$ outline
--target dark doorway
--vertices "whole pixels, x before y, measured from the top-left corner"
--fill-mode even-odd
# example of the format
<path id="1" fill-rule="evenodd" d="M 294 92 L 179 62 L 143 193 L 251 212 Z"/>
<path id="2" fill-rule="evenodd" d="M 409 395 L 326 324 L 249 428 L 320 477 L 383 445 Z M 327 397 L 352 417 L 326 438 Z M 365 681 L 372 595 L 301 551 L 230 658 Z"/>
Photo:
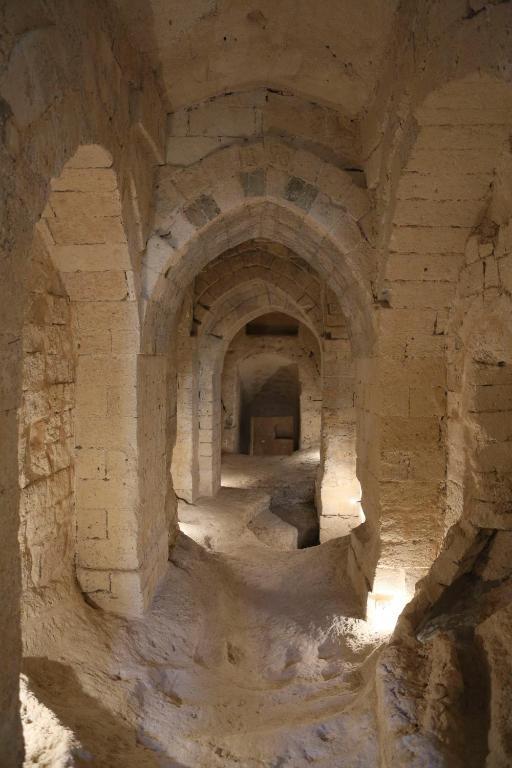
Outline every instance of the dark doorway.
<path id="1" fill-rule="evenodd" d="M 257 455 L 287 455 L 298 449 L 300 438 L 300 387 L 298 366 L 294 364 L 287 364 L 280 356 L 268 354 L 246 361 L 240 372 L 240 452 Z"/>

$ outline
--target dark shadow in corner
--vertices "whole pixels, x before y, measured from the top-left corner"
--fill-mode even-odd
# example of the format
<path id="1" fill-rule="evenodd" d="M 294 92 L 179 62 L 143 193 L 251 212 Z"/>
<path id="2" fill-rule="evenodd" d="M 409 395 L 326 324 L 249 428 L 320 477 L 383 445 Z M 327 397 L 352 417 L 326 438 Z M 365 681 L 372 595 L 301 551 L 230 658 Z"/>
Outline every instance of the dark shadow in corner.
<path id="1" fill-rule="evenodd" d="M 74 733 L 83 748 L 84 756 L 76 755 L 74 764 L 79 768 L 87 768 L 92 765 L 96 768 L 186 768 L 163 753 L 149 749 L 141 743 L 144 738 L 135 727 L 103 706 L 99 701 L 85 692 L 72 668 L 61 663 L 44 658 L 31 657 L 23 659 L 22 670 L 27 677 L 29 688 L 36 698 L 57 716 L 60 722 Z"/>

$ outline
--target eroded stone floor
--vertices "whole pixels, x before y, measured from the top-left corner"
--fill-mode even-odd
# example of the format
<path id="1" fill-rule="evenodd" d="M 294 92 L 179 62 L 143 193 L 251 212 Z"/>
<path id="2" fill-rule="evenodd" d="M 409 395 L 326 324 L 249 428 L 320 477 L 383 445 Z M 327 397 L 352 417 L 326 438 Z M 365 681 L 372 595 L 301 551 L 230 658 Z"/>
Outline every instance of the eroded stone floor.
<path id="1" fill-rule="evenodd" d="M 222 486 L 262 490 L 270 494 L 270 511 L 297 530 L 297 544 L 299 548 L 318 544 L 318 516 L 314 506 L 315 482 L 320 459 L 319 450 L 314 448 L 295 452 L 290 456 L 273 457 L 253 456 L 237 454 L 224 454 L 222 465 Z"/>
<path id="2" fill-rule="evenodd" d="M 241 543 L 255 544 L 255 537 L 275 549 L 289 550 L 318 544 L 318 517 L 314 505 L 315 483 L 319 462 L 319 450 L 310 449 L 295 452 L 290 456 L 252 456 L 241 454 L 224 454 L 222 465 L 222 486 L 216 497 L 199 499 L 194 505 L 179 501 L 179 518 L 182 531 L 207 549 L 223 551 Z"/>
<path id="3" fill-rule="evenodd" d="M 225 485 L 218 498 L 227 502 L 216 526 L 207 521 L 209 548 L 182 533 L 172 554 L 167 577 L 150 611 L 142 620 L 128 621 L 105 615 L 85 604 L 77 592 L 58 595 L 45 612 L 45 630 L 25 639 L 29 656 L 25 662 L 28 691 L 25 695 L 24 720 L 28 749 L 26 764 L 51 767 L 92 765 L 102 768 L 217 768 L 235 766 L 243 768 L 272 768 L 309 766 L 375 768 L 379 764 L 375 716 L 374 667 L 381 639 L 360 618 L 364 612 L 346 575 L 346 539 L 304 549 L 275 549 L 246 526 L 253 512 L 265 511 L 276 487 L 306 485 L 304 462 L 314 476 L 315 460 L 297 456 L 292 461 L 269 463 L 244 489 L 241 477 L 251 462 L 237 456 L 224 471 Z M 45 659 L 47 644 L 39 648 L 39 638 L 49 633 L 56 639 L 53 659 Z M 205 516 L 214 516 L 213 503 Z"/>

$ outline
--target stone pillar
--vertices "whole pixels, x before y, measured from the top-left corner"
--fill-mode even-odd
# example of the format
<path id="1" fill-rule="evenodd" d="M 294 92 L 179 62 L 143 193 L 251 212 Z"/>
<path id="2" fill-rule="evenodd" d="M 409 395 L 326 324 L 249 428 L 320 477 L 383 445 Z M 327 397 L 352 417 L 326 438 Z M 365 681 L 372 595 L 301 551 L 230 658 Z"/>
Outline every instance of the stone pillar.
<path id="1" fill-rule="evenodd" d="M 347 535 L 362 522 L 361 499 L 361 489 L 356 472 L 357 451 L 356 436 L 355 379 L 351 345 L 345 319 L 339 310 L 339 305 L 333 292 L 327 287 L 323 299 L 325 334 L 322 349 L 322 400 L 320 469 L 317 484 L 317 508 L 320 520 L 320 542 Z"/>
<path id="2" fill-rule="evenodd" d="M 360 504 L 361 491 L 356 472 L 356 425 L 354 401 L 354 379 L 350 351 L 350 344 L 347 340 L 324 340 L 321 439 L 321 461 L 317 491 L 317 508 L 320 520 L 320 540 L 324 541 L 347 534 L 362 521 Z"/>
<path id="3" fill-rule="evenodd" d="M 176 392 L 176 439 L 173 451 L 172 462 L 172 476 L 174 488 L 177 496 L 192 504 L 199 494 L 198 426 L 198 376 L 197 337 L 190 334 L 192 309 L 189 302 L 185 305 L 178 331 L 178 340 L 176 360 L 177 373 Z"/>
<path id="4" fill-rule="evenodd" d="M 239 450 L 239 435 L 240 383 L 237 363 L 231 359 L 228 350 L 222 374 L 222 391 L 221 395 L 222 413 L 222 451 L 229 453 L 237 453 Z"/>
<path id="5" fill-rule="evenodd" d="M 209 355 L 200 354 L 199 397 L 199 496 L 214 496 L 220 488 L 221 478 L 221 372 L 222 360 L 216 364 Z"/>
<path id="6" fill-rule="evenodd" d="M 162 547 L 158 558 L 152 561 L 147 548 L 146 529 L 155 529 L 154 520 L 145 518 L 152 505 L 140 490 L 148 485 L 142 472 L 160 471 L 161 465 L 141 467 L 139 463 L 141 427 L 139 404 L 149 407 L 149 396 L 144 391 L 144 383 L 150 384 L 151 364 L 140 366 L 140 327 L 134 275 L 122 214 L 119 189 L 109 153 L 99 145 L 79 147 L 59 177 L 51 182 L 51 194 L 38 228 L 68 294 L 75 320 L 74 336 L 76 355 L 75 455 L 77 468 L 75 490 L 77 575 L 82 590 L 97 604 L 106 609 L 127 615 L 141 615 L 151 599 L 155 583 L 155 569 L 162 575 L 167 559 L 166 548 Z M 154 511 L 159 503 L 151 498 Z"/>

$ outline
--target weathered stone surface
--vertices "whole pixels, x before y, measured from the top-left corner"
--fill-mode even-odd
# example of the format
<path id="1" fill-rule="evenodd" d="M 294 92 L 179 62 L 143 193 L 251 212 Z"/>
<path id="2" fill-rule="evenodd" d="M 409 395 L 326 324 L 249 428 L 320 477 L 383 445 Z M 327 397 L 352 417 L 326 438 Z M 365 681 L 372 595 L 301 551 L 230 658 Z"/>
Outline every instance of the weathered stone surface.
<path id="1" fill-rule="evenodd" d="M 512 97 L 509 85 L 511 5 L 483 0 L 420 3 L 324 2 L 313 10 L 307 4 L 194 1 L 190 3 L 7 1 L 0 10 L 0 342 L 2 542 L 0 548 L 0 605 L 4 664 L 0 665 L 0 752 L 6 768 L 22 764 L 18 694 L 22 635 L 28 672 L 44 679 L 23 683 L 28 763 L 92 762 L 152 767 L 157 744 L 161 760 L 183 765 L 357 765 L 506 767 L 512 763 L 510 721 L 512 419 L 511 300 L 512 276 Z M 298 445 L 321 448 L 315 500 L 322 544 L 303 553 L 283 549 L 305 542 L 287 525 L 302 512 L 302 481 L 312 516 L 310 470 L 290 489 L 282 482 L 279 520 L 257 492 L 248 505 L 236 494 L 222 511 L 223 487 L 216 499 L 203 499 L 204 519 L 190 505 L 200 493 L 214 496 L 221 483 L 222 449 L 237 450 L 243 387 L 275 407 L 294 407 Z M 377 704 L 373 699 L 370 624 L 396 615 L 417 586 L 416 594 L 377 663 Z M 265 314 L 278 312 L 298 323 L 297 336 L 251 338 L 244 326 Z M 177 545 L 177 495 L 183 516 L 199 530 L 195 543 Z M 241 548 L 232 556 L 218 556 L 224 523 Z M 371 588 L 369 623 L 356 624 Z M 246 526 L 250 506 L 260 540 Z"/>

